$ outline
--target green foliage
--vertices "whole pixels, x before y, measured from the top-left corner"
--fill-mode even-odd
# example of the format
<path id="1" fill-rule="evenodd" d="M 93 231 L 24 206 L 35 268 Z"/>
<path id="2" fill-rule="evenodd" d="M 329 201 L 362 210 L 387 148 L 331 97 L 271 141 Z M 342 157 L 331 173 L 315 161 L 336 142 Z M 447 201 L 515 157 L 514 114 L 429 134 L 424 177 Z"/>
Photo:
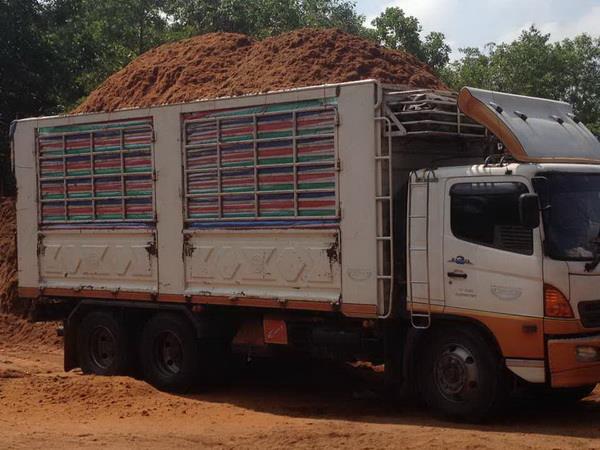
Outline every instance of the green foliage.
<path id="1" fill-rule="evenodd" d="M 343 0 L 167 0 L 165 11 L 174 19 L 173 27 L 180 32 L 192 35 L 218 31 L 243 33 L 259 38 L 271 36 L 302 27 L 336 27 L 351 33 L 360 33 L 363 28 L 364 17 L 356 13 L 355 2 Z"/>
<path id="2" fill-rule="evenodd" d="M 522 33 L 513 43 L 488 44 L 483 51 L 475 48 L 461 49 L 463 57 L 445 67 L 442 72 L 442 77 L 451 88 L 458 89 L 465 85 L 525 95 L 543 97 L 566 101 L 572 104 L 579 118 L 598 134 L 600 130 L 600 38 L 593 38 L 585 34 L 558 42 L 551 42 L 551 35 L 541 33 L 538 29 L 532 27 Z"/>
<path id="3" fill-rule="evenodd" d="M 374 26 L 373 37 L 384 46 L 393 49 L 402 49 L 414 55 L 431 66 L 433 70 L 438 71 L 444 67 L 449 61 L 449 57 L 451 49 L 446 43 L 444 34 L 439 32 L 433 32 L 426 35 L 424 40 L 421 39 L 422 28 L 418 19 L 412 16 L 407 16 L 401 8 L 395 7 L 389 7 L 370 23 Z"/>
<path id="4" fill-rule="evenodd" d="M 53 105 L 56 92 L 56 83 L 61 81 L 51 72 L 53 51 L 41 30 L 44 26 L 43 10 L 36 0 L 0 0 L 0 195 L 12 186 L 11 179 L 7 136 L 10 122 L 16 118 L 53 112 Z"/>

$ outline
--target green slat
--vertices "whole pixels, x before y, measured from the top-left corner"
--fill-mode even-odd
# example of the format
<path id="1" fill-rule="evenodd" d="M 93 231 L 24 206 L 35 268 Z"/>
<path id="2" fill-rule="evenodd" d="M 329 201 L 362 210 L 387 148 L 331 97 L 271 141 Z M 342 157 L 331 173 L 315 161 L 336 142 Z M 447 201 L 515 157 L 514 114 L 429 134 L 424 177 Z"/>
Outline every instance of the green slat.
<path id="1" fill-rule="evenodd" d="M 152 195 L 152 191 L 142 191 L 133 190 L 129 191 L 126 191 L 126 195 L 129 196 L 150 196 Z"/>
<path id="2" fill-rule="evenodd" d="M 94 216 L 90 215 L 71 215 L 70 217 L 69 215 L 69 220 L 78 220 L 76 221 L 85 220 L 92 220 Z"/>
<path id="3" fill-rule="evenodd" d="M 264 164 L 278 164 L 293 163 L 293 157 L 280 157 L 276 158 L 260 158 L 258 159 L 259 165 Z"/>
<path id="4" fill-rule="evenodd" d="M 68 198 L 87 198 L 92 197 L 91 191 L 90 193 L 70 193 L 68 196 Z"/>
<path id="5" fill-rule="evenodd" d="M 149 172 L 151 168 L 149 165 L 148 167 L 132 168 L 125 168 L 125 172 L 128 173 L 132 173 Z"/>
<path id="6" fill-rule="evenodd" d="M 334 132 L 334 128 L 331 126 L 325 126 L 325 127 L 303 130 L 298 130 L 297 135 L 299 136 L 314 135 L 327 134 L 331 134 Z"/>
<path id="7" fill-rule="evenodd" d="M 299 183 L 298 186 L 299 189 L 325 189 L 329 188 L 334 189 L 335 187 L 335 183 L 327 182 L 322 182 L 318 183 Z M 333 191 L 332 194 L 333 196 Z"/>
<path id="8" fill-rule="evenodd" d="M 272 190 L 292 190 L 293 188 L 293 184 L 262 184 L 260 185 L 259 186 L 259 191 Z"/>
<path id="9" fill-rule="evenodd" d="M 294 131 L 290 130 L 288 131 L 266 132 L 261 132 L 257 133 L 257 135 L 259 139 L 280 138 L 286 138 L 293 137 L 293 132 Z"/>
<path id="10" fill-rule="evenodd" d="M 224 142 L 235 142 L 248 141 L 252 141 L 253 139 L 253 135 L 251 134 L 249 135 L 245 135 L 226 137 L 221 136 L 221 141 Z"/>
<path id="11" fill-rule="evenodd" d="M 222 188 L 223 192 L 253 192 L 254 188 L 254 186 L 249 186 L 251 187 L 224 187 Z"/>
<path id="12" fill-rule="evenodd" d="M 301 156 L 299 154 L 297 158 L 299 162 L 303 162 L 320 161 L 332 160 L 334 159 L 334 155 L 332 154 L 330 155 L 321 155 Z"/>
<path id="13" fill-rule="evenodd" d="M 223 216 L 223 218 L 255 218 L 254 213 L 224 213 Z"/>
<path id="14" fill-rule="evenodd" d="M 301 216 L 334 216 L 335 214 L 335 210 L 322 210 L 306 209 L 302 209 L 298 211 L 298 215 Z"/>

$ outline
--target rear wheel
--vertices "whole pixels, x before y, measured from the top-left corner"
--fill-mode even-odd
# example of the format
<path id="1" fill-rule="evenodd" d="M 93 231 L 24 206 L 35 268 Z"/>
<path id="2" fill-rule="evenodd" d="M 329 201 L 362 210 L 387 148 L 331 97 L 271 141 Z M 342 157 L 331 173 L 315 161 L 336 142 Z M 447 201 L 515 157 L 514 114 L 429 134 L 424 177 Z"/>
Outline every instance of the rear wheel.
<path id="1" fill-rule="evenodd" d="M 420 380 L 422 394 L 427 404 L 435 410 L 452 419 L 475 421 L 479 421 L 495 413 L 506 396 L 505 377 L 495 351 L 478 332 L 467 330 L 447 330 L 433 333 L 425 346 Z"/>
<path id="2" fill-rule="evenodd" d="M 140 343 L 140 352 L 143 371 L 145 378 L 153 385 L 162 390 L 177 392 L 185 392 L 191 387 L 198 373 L 199 365 L 199 342 L 192 326 L 186 318 L 172 314 L 158 314 L 149 320 L 145 325 Z"/>
<path id="3" fill-rule="evenodd" d="M 78 358 L 81 369 L 85 374 L 108 375 L 116 375 L 124 372 L 127 365 L 127 353 L 126 336 L 119 322 L 109 312 L 99 311 L 93 311 L 85 316 L 79 326 L 77 348 Z"/>

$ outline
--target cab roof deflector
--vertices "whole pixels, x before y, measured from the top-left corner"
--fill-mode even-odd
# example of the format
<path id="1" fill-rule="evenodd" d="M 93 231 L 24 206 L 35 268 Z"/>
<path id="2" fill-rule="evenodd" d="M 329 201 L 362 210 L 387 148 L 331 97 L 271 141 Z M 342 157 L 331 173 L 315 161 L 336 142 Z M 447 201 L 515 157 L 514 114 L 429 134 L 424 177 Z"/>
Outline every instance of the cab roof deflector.
<path id="1" fill-rule="evenodd" d="M 458 103 L 462 112 L 494 133 L 516 160 L 523 162 L 560 162 L 583 163 L 600 163 L 600 142 L 582 123 L 577 121 L 569 104 L 563 102 L 496 92 L 468 87 L 463 87 L 459 94 Z"/>

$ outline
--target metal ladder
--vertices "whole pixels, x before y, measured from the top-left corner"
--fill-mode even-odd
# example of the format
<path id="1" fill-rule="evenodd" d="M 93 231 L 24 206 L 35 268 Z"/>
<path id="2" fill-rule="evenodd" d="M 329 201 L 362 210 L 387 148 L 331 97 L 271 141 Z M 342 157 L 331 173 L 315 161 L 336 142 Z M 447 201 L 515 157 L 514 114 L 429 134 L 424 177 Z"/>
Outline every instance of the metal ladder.
<path id="1" fill-rule="evenodd" d="M 387 139 L 387 151 L 383 153 L 383 146 L 379 144 L 375 155 L 376 175 L 376 198 L 375 196 L 377 224 L 376 246 L 377 250 L 377 294 L 382 313 L 379 317 L 386 318 L 392 314 L 394 273 L 393 213 L 393 184 L 392 145 L 392 123 L 388 117 L 382 116 L 374 119 L 382 122 L 386 126 L 384 135 Z M 384 221 L 388 222 L 384 227 Z"/>
<path id="2" fill-rule="evenodd" d="M 407 297 L 409 307 L 410 319 L 412 327 L 419 329 L 428 329 L 431 325 L 431 302 L 429 260 L 429 211 L 430 183 L 436 180 L 434 171 L 431 169 L 423 171 L 423 177 L 419 179 L 417 171 L 409 173 L 408 206 L 407 204 L 408 215 L 408 233 L 407 240 L 408 250 L 407 254 L 408 276 L 408 283 L 409 291 Z M 412 206 L 413 196 L 415 189 L 425 189 L 426 200 L 425 213 L 421 215 L 413 215 Z M 426 303 L 427 307 L 425 312 L 414 312 L 414 298 L 413 294 L 416 286 L 425 286 L 426 290 Z M 425 243 L 424 247 L 413 247 L 412 232 L 412 227 L 415 221 L 420 221 L 424 222 L 425 236 Z M 425 280 L 414 280 L 413 275 L 413 254 L 425 254 Z"/>

